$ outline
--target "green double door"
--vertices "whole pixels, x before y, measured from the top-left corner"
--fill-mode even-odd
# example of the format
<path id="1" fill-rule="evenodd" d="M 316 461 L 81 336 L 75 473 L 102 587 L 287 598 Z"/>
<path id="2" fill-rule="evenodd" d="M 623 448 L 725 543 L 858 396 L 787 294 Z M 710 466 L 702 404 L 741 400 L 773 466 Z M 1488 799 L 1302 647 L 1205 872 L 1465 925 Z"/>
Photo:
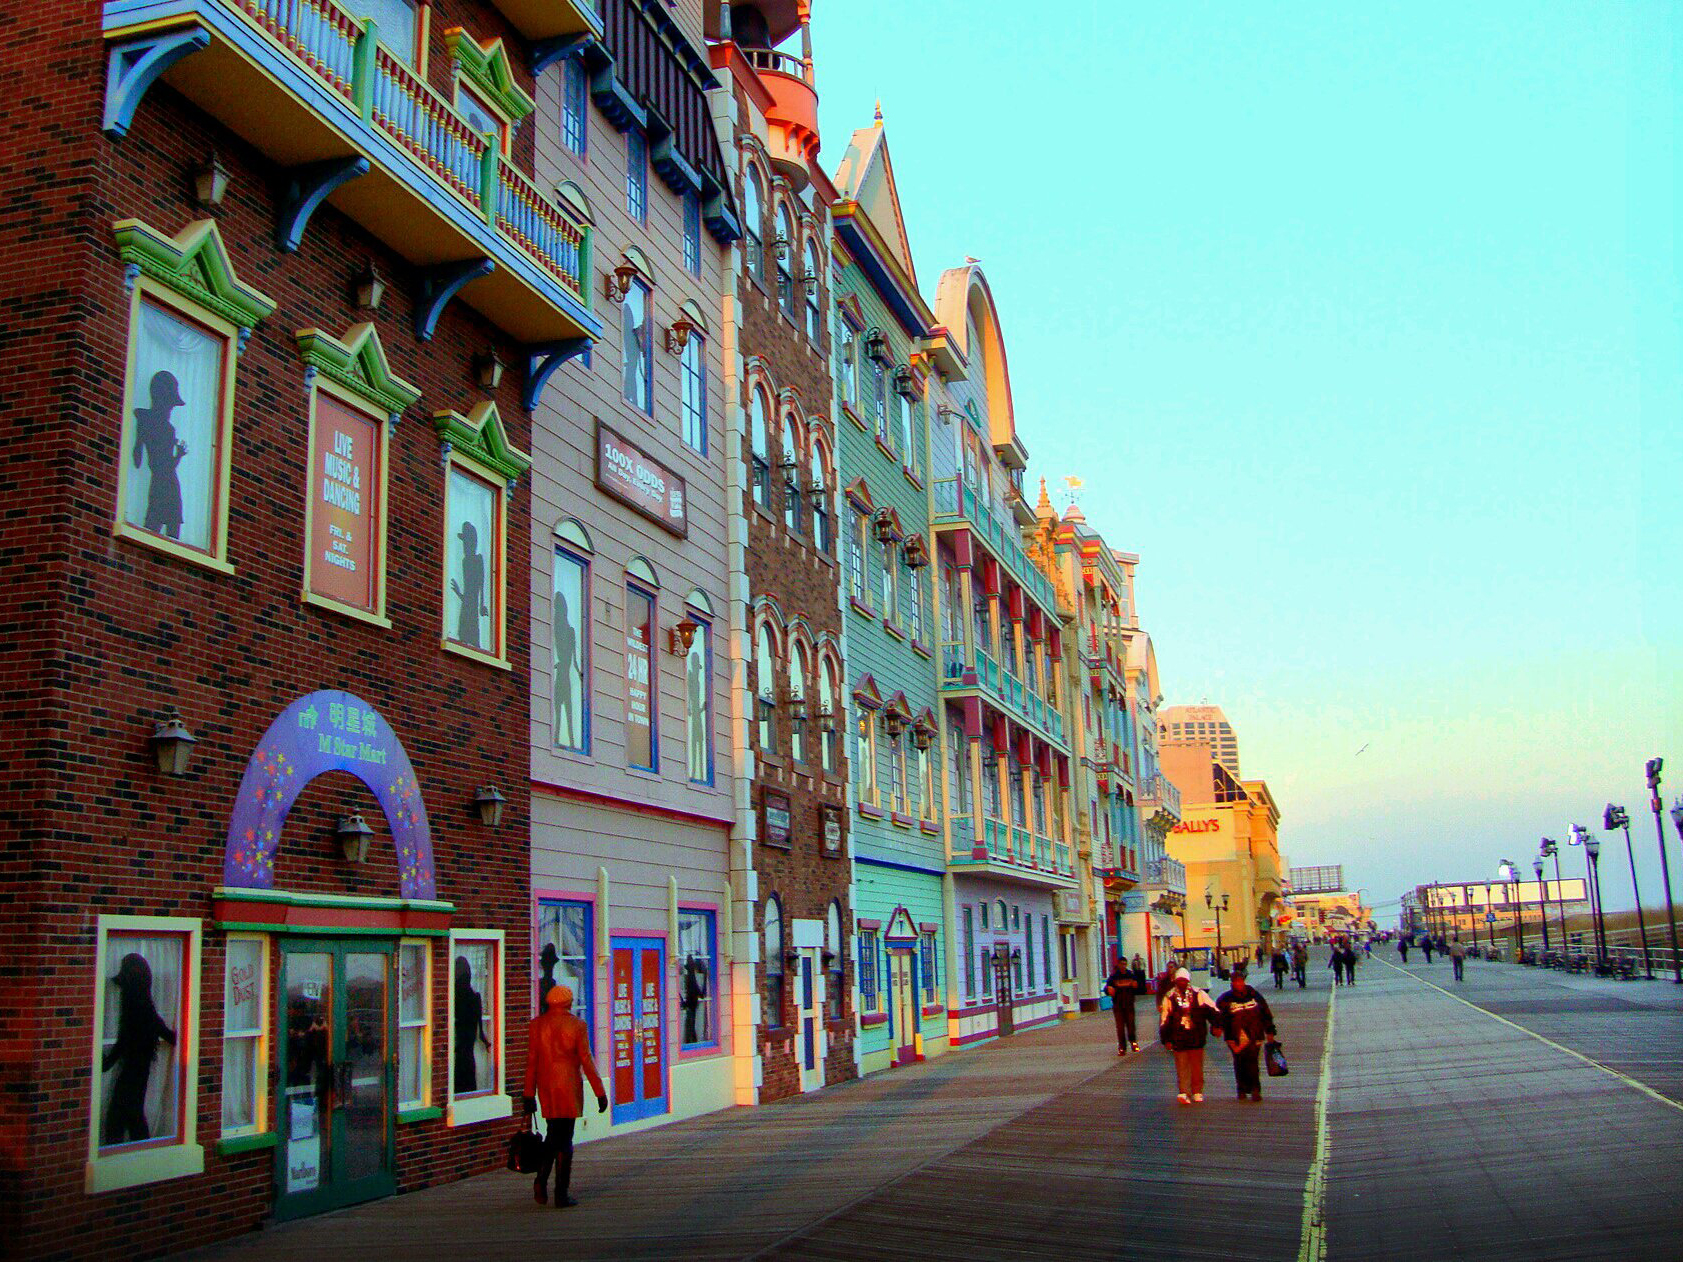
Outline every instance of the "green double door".
<path id="1" fill-rule="evenodd" d="M 295 1218 L 394 1193 L 395 1033 L 395 942 L 299 938 L 282 942 L 279 992 L 284 1001 L 277 1095 L 277 1219 Z"/>

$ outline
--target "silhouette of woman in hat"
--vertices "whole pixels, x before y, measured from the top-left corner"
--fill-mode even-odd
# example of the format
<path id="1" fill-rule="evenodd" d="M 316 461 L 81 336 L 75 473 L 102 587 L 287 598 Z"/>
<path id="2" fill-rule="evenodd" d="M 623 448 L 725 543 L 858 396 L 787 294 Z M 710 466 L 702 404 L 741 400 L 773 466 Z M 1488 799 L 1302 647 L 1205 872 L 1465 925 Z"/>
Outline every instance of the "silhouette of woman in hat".
<path id="1" fill-rule="evenodd" d="M 159 371 L 152 376 L 150 383 L 150 407 L 135 409 L 135 443 L 132 455 L 133 466 L 140 469 L 143 456 L 150 471 L 147 503 L 143 525 L 146 530 L 179 539 L 183 520 L 182 499 L 177 467 L 187 453 L 187 445 L 179 439 L 170 417 L 174 409 L 184 404 L 176 377 L 169 371 Z"/>
<path id="2" fill-rule="evenodd" d="M 457 955 L 454 964 L 454 1027 L 453 1031 L 454 1055 L 453 1089 L 456 1094 L 468 1094 L 479 1090 L 475 1046 L 481 1043 L 488 1049 L 493 1045 L 483 1030 L 484 1006 L 482 996 L 474 989 L 471 964 L 465 955 Z"/>
<path id="3" fill-rule="evenodd" d="M 542 949 L 539 961 L 542 969 L 537 989 L 539 1016 L 547 1011 L 549 990 L 556 986 L 555 970 L 560 958 L 556 946 L 552 943 L 546 943 Z"/>
<path id="4" fill-rule="evenodd" d="M 152 1138 L 144 1107 L 152 1065 L 160 1041 L 173 1048 L 177 1037 L 157 1013 L 152 994 L 152 973 L 143 955 L 131 952 L 124 956 L 113 980 L 118 990 L 119 1009 L 117 1033 L 114 1043 L 102 1056 L 102 1069 L 108 1072 L 116 1067 L 117 1075 L 107 1109 L 102 1143 L 109 1145 L 142 1141 Z"/>
<path id="5" fill-rule="evenodd" d="M 456 638 L 458 642 L 474 648 L 480 648 L 479 618 L 490 613 L 484 602 L 485 590 L 485 561 L 478 551 L 477 530 L 471 522 L 464 521 L 457 536 L 462 545 L 461 582 L 451 579 L 450 588 L 461 601 Z"/>

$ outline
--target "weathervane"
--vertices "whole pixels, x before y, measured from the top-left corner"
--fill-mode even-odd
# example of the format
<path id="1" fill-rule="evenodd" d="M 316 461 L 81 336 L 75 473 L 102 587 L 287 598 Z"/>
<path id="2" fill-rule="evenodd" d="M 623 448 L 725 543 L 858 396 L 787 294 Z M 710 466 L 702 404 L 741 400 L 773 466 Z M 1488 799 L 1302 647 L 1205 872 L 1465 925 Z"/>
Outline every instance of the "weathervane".
<path id="1" fill-rule="evenodd" d="M 1067 475 L 1061 479 L 1065 488 L 1057 494 L 1061 512 L 1066 512 L 1077 504 L 1079 493 L 1084 485 L 1084 480 L 1078 476 Z"/>

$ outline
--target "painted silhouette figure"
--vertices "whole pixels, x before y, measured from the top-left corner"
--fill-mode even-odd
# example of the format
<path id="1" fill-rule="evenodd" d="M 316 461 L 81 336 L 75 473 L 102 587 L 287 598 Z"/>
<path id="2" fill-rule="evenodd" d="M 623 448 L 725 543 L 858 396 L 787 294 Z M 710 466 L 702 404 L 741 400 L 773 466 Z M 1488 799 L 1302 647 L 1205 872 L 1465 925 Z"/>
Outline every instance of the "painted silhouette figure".
<path id="1" fill-rule="evenodd" d="M 471 965 L 465 956 L 457 955 L 454 965 L 454 1013 L 455 1023 L 453 1031 L 454 1057 L 453 1091 L 457 1094 L 469 1094 L 479 1090 L 475 1052 L 477 1043 L 489 1049 L 492 1045 L 483 1028 L 484 1009 L 481 995 L 474 989 Z"/>
<path id="2" fill-rule="evenodd" d="M 453 592 L 461 601 L 456 638 L 459 642 L 474 648 L 481 648 L 479 618 L 490 614 L 485 602 L 486 567 L 484 558 L 478 551 L 477 531 L 472 523 L 464 521 L 458 534 L 462 546 L 461 581 L 452 578 L 450 585 Z"/>
<path id="3" fill-rule="evenodd" d="M 151 968 L 142 955 L 130 952 L 122 958 L 114 981 L 119 993 L 118 1029 L 114 1044 L 102 1056 L 102 1070 L 118 1070 L 105 1118 L 103 1143 L 110 1145 L 148 1140 L 152 1135 L 143 1109 L 152 1066 L 160 1041 L 174 1048 L 177 1035 L 163 1021 L 153 1002 Z"/>
<path id="4" fill-rule="evenodd" d="M 682 1006 L 684 1011 L 684 1043 L 691 1044 L 701 1042 L 709 1037 L 706 1027 L 704 1003 L 708 993 L 707 963 L 692 953 L 688 958 L 684 969 Z"/>
<path id="5" fill-rule="evenodd" d="M 189 449 L 179 438 L 169 416 L 174 409 L 184 405 L 176 377 L 170 371 L 159 371 L 152 376 L 150 383 L 150 407 L 135 409 L 135 441 L 132 459 L 134 468 L 140 468 L 144 457 L 150 472 L 147 502 L 143 524 L 145 529 L 179 539 L 183 521 L 183 504 L 177 468 Z"/>
<path id="6" fill-rule="evenodd" d="M 688 729 L 688 746 L 690 753 L 690 774 L 693 780 L 701 780 L 707 777 L 707 723 L 704 671 L 705 643 L 698 632 L 691 652 L 687 655 Z"/>
<path id="7" fill-rule="evenodd" d="M 580 735 L 576 730 L 577 717 L 576 674 L 579 669 L 577 654 L 577 635 L 572 624 L 571 613 L 565 597 L 557 593 L 553 633 L 554 637 L 557 688 L 556 705 L 556 719 L 557 731 L 565 734 L 565 744 L 580 745 Z"/>
<path id="8" fill-rule="evenodd" d="M 554 944 L 546 943 L 541 951 L 539 963 L 542 967 L 537 990 L 539 1015 L 543 1015 L 548 1009 L 548 992 L 556 985 L 555 970 L 559 960 L 558 952 Z"/>

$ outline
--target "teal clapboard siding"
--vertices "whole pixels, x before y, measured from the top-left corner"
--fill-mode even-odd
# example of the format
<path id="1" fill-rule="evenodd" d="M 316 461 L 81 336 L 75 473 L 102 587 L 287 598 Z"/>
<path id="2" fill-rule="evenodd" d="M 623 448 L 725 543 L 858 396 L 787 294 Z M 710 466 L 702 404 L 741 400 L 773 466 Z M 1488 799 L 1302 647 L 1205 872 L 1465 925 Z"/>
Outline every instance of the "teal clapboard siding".
<path id="1" fill-rule="evenodd" d="M 915 925 L 944 925 L 942 875 L 881 866 L 861 858 L 855 864 L 854 908 L 859 919 L 879 922 L 886 929 L 897 910 L 904 907 Z M 888 1056 L 899 1037 L 889 1021 L 862 1027 L 859 1057 L 867 1063 L 873 1055 Z M 883 1011 L 890 1013 L 886 947 L 880 930 L 877 936 L 876 972 Z M 944 1009 L 937 1014 L 921 1016 L 921 1028 L 927 1051 L 931 1043 L 947 1036 L 947 1018 Z M 936 971 L 937 1002 L 944 1003 L 945 982 L 944 928 L 937 932 Z M 917 981 L 921 992 L 922 976 Z"/>

